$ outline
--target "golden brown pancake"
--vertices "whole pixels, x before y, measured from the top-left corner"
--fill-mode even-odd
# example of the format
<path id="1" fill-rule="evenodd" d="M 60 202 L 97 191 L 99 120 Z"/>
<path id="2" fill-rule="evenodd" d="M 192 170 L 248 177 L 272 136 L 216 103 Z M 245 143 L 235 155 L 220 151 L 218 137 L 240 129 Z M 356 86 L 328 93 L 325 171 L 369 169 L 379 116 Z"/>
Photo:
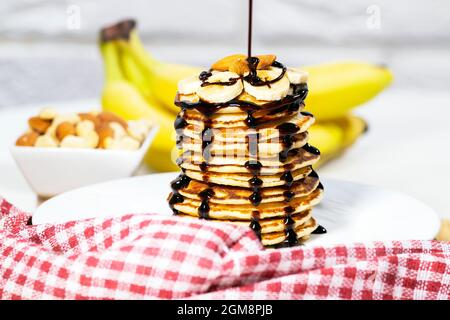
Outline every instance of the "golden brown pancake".
<path id="1" fill-rule="evenodd" d="M 256 207 L 251 204 L 219 204 L 210 202 L 208 205 L 209 210 L 207 215 L 209 219 L 228 220 L 245 220 L 250 221 L 256 211 L 259 211 L 259 219 L 264 219 L 278 217 L 284 217 L 287 213 L 287 208 L 289 208 L 290 213 L 295 213 L 304 211 L 319 203 L 322 197 L 323 191 L 317 188 L 313 192 L 306 196 L 293 199 L 288 203 L 282 201 L 267 203 L 262 203 Z M 201 210 L 199 210 L 202 204 L 202 201 L 188 198 L 184 198 L 182 202 L 174 204 L 173 208 L 179 212 L 193 216 L 201 217 Z M 169 197 L 169 202 L 172 195 L 172 192 Z"/>
<path id="2" fill-rule="evenodd" d="M 208 189 L 210 193 L 209 202 L 211 203 L 224 204 L 251 204 L 250 198 L 253 193 L 251 189 L 247 188 L 227 186 L 214 184 L 209 184 L 196 180 L 192 180 L 185 186 L 177 191 L 186 198 L 202 201 L 202 197 L 200 196 L 201 192 Z M 280 187 L 261 188 L 260 194 L 262 199 L 261 203 L 283 202 L 282 201 L 288 202 L 293 199 L 307 196 L 315 190 L 319 184 L 319 180 L 317 177 L 309 176 L 294 183 L 290 188 Z"/>
<path id="3" fill-rule="evenodd" d="M 228 173 L 206 172 L 189 170 L 185 170 L 185 174 L 192 179 L 200 181 L 206 181 L 212 183 L 231 186 L 246 187 L 251 187 L 250 180 L 255 176 L 251 173 Z M 270 175 L 262 175 L 258 176 L 263 182 L 263 187 L 271 187 L 280 186 L 288 184 L 292 181 L 296 181 L 304 178 L 312 172 L 312 170 L 309 166 L 284 173 L 278 173 Z"/>

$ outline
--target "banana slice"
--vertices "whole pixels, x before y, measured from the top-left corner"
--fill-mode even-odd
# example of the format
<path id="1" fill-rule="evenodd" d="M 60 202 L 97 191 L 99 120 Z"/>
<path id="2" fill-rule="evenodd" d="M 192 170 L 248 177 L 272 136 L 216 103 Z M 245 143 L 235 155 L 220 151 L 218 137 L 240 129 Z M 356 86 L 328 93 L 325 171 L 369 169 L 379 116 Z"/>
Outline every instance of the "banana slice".
<path id="1" fill-rule="evenodd" d="M 218 83 L 218 84 L 207 85 L 202 87 L 202 85 L 197 91 L 197 95 L 203 100 L 212 103 L 223 103 L 231 100 L 241 94 L 243 87 L 242 80 L 239 79 L 239 75 L 233 72 L 216 72 L 209 77 L 207 81 L 209 83 Z M 226 83 L 233 79 L 238 79 L 235 84 L 227 85 L 220 85 L 219 83 Z"/>
<path id="2" fill-rule="evenodd" d="M 248 93 L 253 96 L 258 100 L 273 101 L 279 100 L 283 98 L 287 95 L 289 91 L 290 83 L 287 75 L 285 74 L 280 80 L 276 82 L 269 85 L 257 86 L 252 85 L 246 81 L 244 81 L 244 90 Z M 272 67 L 266 70 L 258 70 L 257 75 L 261 80 L 265 81 L 269 81 L 277 78 L 281 74 L 282 70 L 281 68 L 276 68 Z"/>
<path id="3" fill-rule="evenodd" d="M 286 70 L 288 71 L 286 72 L 289 80 L 291 84 L 299 84 L 306 83 L 309 75 L 308 72 L 304 71 L 300 69 L 295 69 L 291 68 Z"/>
<path id="4" fill-rule="evenodd" d="M 198 76 L 199 75 L 195 75 L 190 77 L 183 79 L 178 82 L 178 91 L 180 94 L 187 95 L 193 94 L 197 92 L 197 91 L 200 87 L 202 83 Z"/>

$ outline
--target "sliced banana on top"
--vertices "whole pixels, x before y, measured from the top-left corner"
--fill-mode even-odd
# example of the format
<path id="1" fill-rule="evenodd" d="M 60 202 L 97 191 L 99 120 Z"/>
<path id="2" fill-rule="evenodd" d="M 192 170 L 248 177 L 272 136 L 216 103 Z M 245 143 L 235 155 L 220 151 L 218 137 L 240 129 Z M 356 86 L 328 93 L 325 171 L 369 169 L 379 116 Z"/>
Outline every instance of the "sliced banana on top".
<path id="1" fill-rule="evenodd" d="M 269 84 L 271 85 L 255 86 L 251 85 L 248 81 L 244 81 L 244 87 L 245 91 L 254 97 L 259 100 L 272 101 L 280 100 L 287 96 L 290 86 L 290 82 L 286 73 L 281 79 L 276 82 Z M 276 79 L 283 72 L 281 68 L 270 67 L 269 69 L 265 70 L 257 70 L 257 76 L 263 81 L 270 81 Z"/>
<path id="2" fill-rule="evenodd" d="M 197 90 L 197 95 L 203 100 L 212 103 L 222 103 L 227 102 L 235 98 L 240 95 L 243 89 L 243 85 L 239 75 L 233 72 L 216 72 L 209 77 L 207 81 L 209 83 L 218 83 L 202 86 Z M 222 85 L 219 83 L 226 83 L 232 81 L 232 79 L 238 79 L 234 84 L 228 85 Z"/>
<path id="3" fill-rule="evenodd" d="M 188 95 L 196 93 L 199 88 L 200 88 L 202 83 L 198 75 L 193 75 L 193 76 L 183 79 L 178 82 L 178 91 L 179 93 L 184 95 Z"/>
<path id="4" fill-rule="evenodd" d="M 302 84 L 307 82 L 309 74 L 305 71 L 300 69 L 289 68 L 286 73 L 291 84 Z"/>

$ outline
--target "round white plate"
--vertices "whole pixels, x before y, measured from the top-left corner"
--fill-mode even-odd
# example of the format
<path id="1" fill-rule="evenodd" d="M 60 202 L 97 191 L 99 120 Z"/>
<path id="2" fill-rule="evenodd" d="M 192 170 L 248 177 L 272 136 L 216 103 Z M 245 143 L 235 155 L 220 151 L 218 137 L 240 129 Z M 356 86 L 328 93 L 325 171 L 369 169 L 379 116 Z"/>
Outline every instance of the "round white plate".
<path id="1" fill-rule="evenodd" d="M 322 179 L 325 189 L 325 197 L 321 204 L 312 211 L 316 220 L 328 230 L 327 234 L 313 235 L 306 245 L 330 245 L 341 243 L 415 239 L 420 240 L 432 240 L 439 230 L 440 222 L 438 217 L 433 210 L 417 200 L 401 193 L 389 191 L 366 185 L 329 179 Z M 177 173 L 163 173 L 129 178 L 103 183 L 70 191 L 55 197 L 43 203 L 36 211 L 33 216 L 33 224 L 50 223 L 56 223 L 98 217 L 116 216 L 131 213 L 155 213 L 167 215 L 172 215 L 166 200 L 170 190 L 170 181 L 176 177 Z"/>

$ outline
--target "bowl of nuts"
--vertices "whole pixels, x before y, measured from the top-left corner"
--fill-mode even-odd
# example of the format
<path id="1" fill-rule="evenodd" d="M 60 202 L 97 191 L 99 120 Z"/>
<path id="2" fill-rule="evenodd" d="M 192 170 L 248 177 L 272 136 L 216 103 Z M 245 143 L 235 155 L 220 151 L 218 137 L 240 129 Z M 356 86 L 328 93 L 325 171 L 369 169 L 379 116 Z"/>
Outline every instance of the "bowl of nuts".
<path id="1" fill-rule="evenodd" d="M 158 129 L 154 124 L 147 120 L 126 121 L 112 112 L 97 111 L 78 113 L 59 113 L 52 109 L 47 108 L 28 120 L 28 130 L 18 138 L 15 144 L 10 149 L 12 155 L 32 189 L 40 196 L 46 198 L 76 188 L 109 180 L 122 178 L 130 176 L 137 169 L 150 145 Z"/>

